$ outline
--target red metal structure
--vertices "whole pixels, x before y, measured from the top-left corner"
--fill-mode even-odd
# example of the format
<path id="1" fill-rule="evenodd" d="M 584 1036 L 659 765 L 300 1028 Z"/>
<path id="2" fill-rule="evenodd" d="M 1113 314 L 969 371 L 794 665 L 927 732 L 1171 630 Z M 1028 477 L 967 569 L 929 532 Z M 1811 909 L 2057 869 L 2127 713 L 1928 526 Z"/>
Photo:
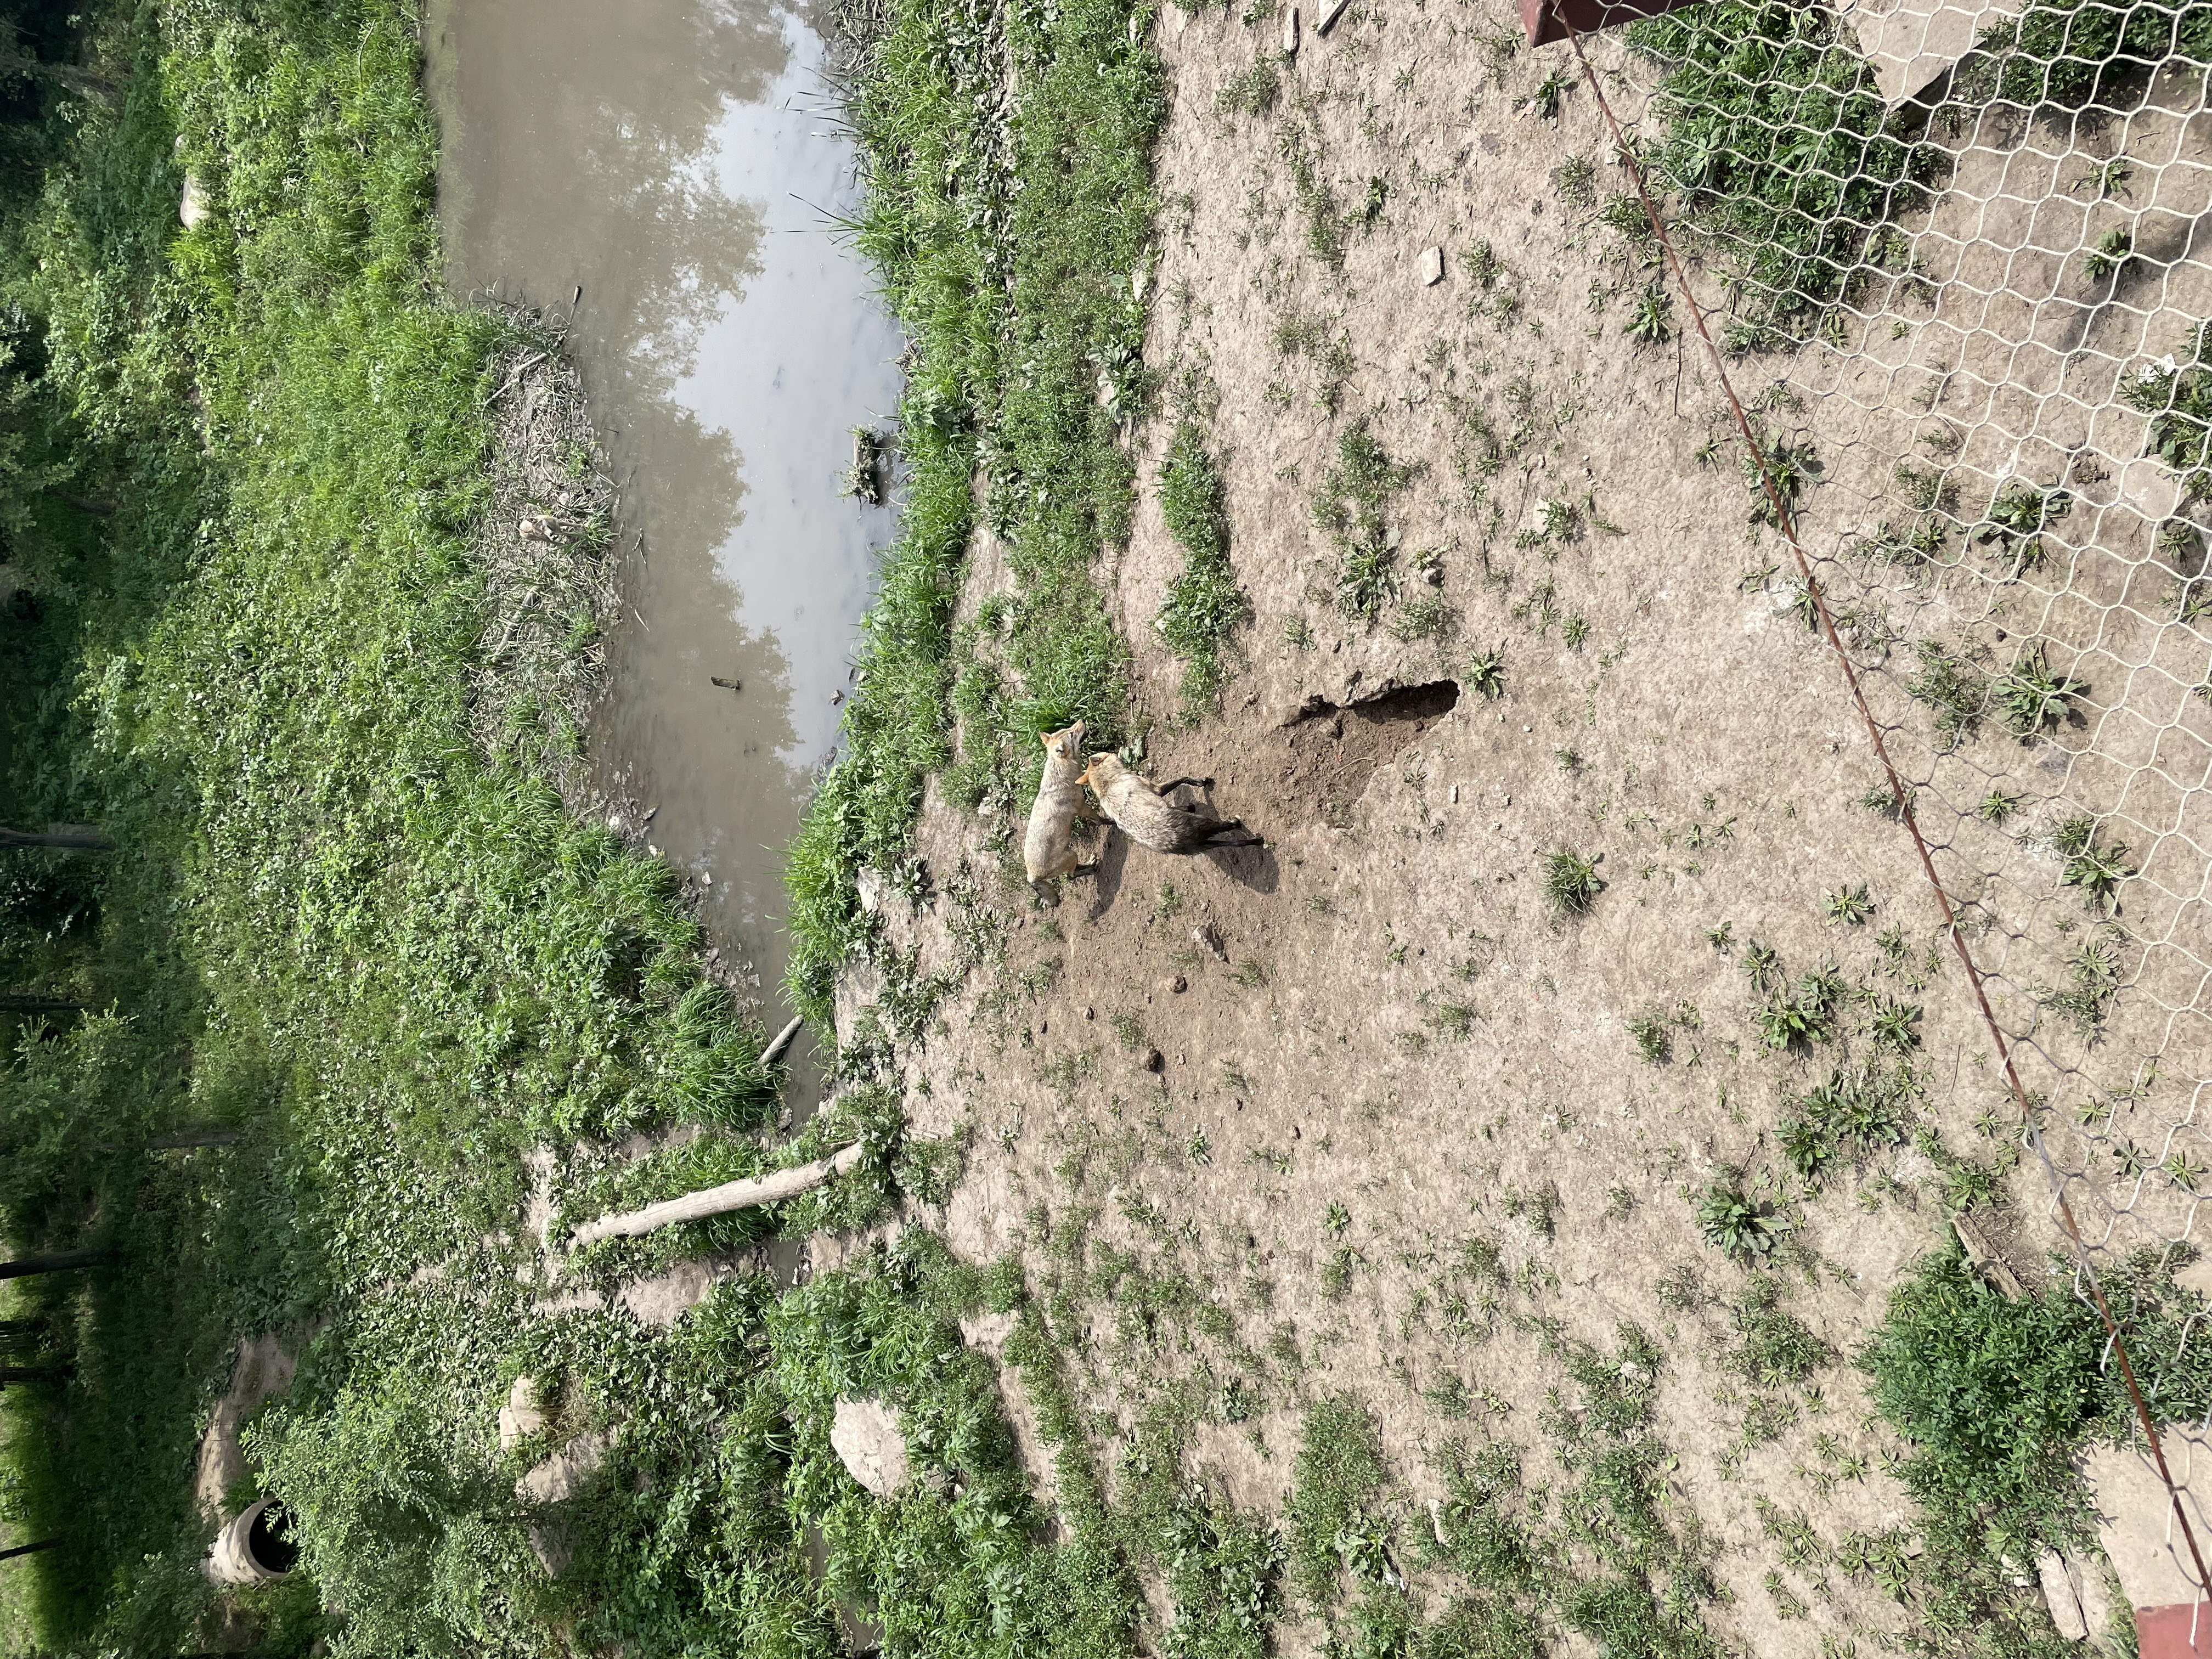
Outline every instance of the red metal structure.
<path id="1" fill-rule="evenodd" d="M 1644 17 L 1660 15 L 1697 0 L 1519 0 L 1520 15 L 1529 45 L 1537 46 L 1612 28 Z"/>

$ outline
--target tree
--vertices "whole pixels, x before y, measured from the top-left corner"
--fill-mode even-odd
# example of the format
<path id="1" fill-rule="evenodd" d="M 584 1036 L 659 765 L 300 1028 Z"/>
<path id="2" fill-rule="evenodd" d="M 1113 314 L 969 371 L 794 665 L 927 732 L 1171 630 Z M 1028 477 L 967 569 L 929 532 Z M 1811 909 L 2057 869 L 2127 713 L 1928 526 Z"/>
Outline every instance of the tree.
<path id="1" fill-rule="evenodd" d="M 21 1257 L 10 1261 L 0 1262 L 0 1280 L 88 1267 L 102 1264 L 109 1259 L 107 1251 L 95 1249 L 78 1249 Z"/>
<path id="2" fill-rule="evenodd" d="M 52 823 L 43 831 L 24 831 L 0 827 L 0 847 L 36 847 L 66 850 L 112 851 L 115 842 L 95 825 Z"/>

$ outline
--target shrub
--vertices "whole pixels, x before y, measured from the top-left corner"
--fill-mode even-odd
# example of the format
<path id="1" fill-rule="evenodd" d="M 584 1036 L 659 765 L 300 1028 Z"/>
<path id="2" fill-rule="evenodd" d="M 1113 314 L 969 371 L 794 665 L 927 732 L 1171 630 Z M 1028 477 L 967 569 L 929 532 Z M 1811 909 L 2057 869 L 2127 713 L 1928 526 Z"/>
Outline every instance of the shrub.
<path id="1" fill-rule="evenodd" d="M 2069 1510 L 2074 1480 L 2067 1459 L 2102 1410 L 2097 1364 L 2104 1334 L 2095 1313 L 2064 1287 L 2008 1303 L 1954 1249 L 1933 1255 L 1892 1293 L 1885 1322 L 1858 1356 L 1884 1416 L 1913 1446 L 1903 1478 L 1930 1513 L 1960 1522 L 1982 1512 L 2022 1516 L 2046 1527 Z"/>
<path id="2" fill-rule="evenodd" d="M 1663 65 L 1654 102 L 1666 132 L 1654 153 L 1655 173 L 1680 195 L 1688 222 L 1718 254 L 1753 301 L 1752 329 L 1808 332 L 1824 308 L 1846 297 L 1870 269 L 1892 220 L 1927 203 L 1942 162 L 1935 147 L 1909 138 L 1889 116 L 1870 69 L 1833 11 L 1765 0 L 1715 0 L 1631 26 L 1628 40 Z"/>

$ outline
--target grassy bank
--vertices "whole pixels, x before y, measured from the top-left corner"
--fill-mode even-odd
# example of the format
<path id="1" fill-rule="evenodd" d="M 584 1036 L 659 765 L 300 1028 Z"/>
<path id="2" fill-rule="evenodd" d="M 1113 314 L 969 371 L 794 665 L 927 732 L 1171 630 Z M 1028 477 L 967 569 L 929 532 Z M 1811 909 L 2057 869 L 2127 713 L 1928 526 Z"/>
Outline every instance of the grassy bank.
<path id="1" fill-rule="evenodd" d="M 865 626 L 858 690 L 846 716 L 844 751 L 827 775 L 791 855 L 791 991 L 811 1018 L 827 1019 L 835 969 L 868 943 L 854 879 L 862 866 L 892 871 L 902 861 L 926 778 L 938 773 L 954 799 L 1000 815 L 1025 802 L 1042 762 L 1035 735 L 1083 717 L 1098 742 L 1118 744 L 1127 726 L 1127 647 L 1112 625 L 1098 580 L 1101 556 L 1126 540 L 1133 508 L 1134 467 L 1115 436 L 1147 402 L 1141 274 L 1153 209 L 1150 157 L 1165 113 L 1165 82 L 1146 37 L 1153 8 L 1105 0 L 984 16 L 950 0 L 899 5 L 859 70 L 853 112 L 867 165 L 868 204 L 860 237 L 911 343 L 912 365 L 901 411 L 901 445 L 912 471 L 904 526 L 883 568 L 881 594 Z M 1014 591 L 957 625 L 954 614 L 971 532 L 981 526 L 1003 541 Z M 1017 111 L 1006 77 L 1024 88 Z"/>
<path id="2" fill-rule="evenodd" d="M 487 599 L 465 540 L 485 502 L 493 371 L 521 343 L 501 319 L 452 307 L 440 289 L 433 205 L 436 136 L 420 97 L 410 13 L 370 3 L 329 7 L 149 6 L 104 14 L 85 48 L 105 89 L 78 100 L 42 191 L 8 217 L 6 284 L 24 323 L 11 378 L 19 428 L 52 489 L 19 496 L 9 560 L 23 593 L 0 627 L 7 820 L 100 823 L 114 853 L 28 855 L 11 871 L 10 971 L 96 1012 L 27 1029 L 0 1086 L 7 1229 L 21 1247 L 93 1245 L 114 1253 L 107 1270 L 32 1281 L 27 1301 L 74 1376 L 41 1397 L 9 1390 L 19 1442 L 33 1445 L 17 1527 L 69 1547 L 36 1559 L 41 1639 L 79 1643 L 103 1625 L 152 1644 L 198 1601 L 173 1566 L 198 1547 L 187 1488 L 198 1414 L 240 1333 L 343 1310 L 374 1288 L 470 1249 L 515 1211 L 524 1147 L 685 1117 L 743 1125 L 770 1100 L 751 1033 L 700 975 L 696 933 L 666 871 L 571 820 L 536 771 L 486 762 L 471 742 L 467 689 Z M 147 1138 L 188 1123 L 235 1133 L 234 1146 L 149 1152 Z M 191 232 L 175 222 L 186 168 L 203 184 L 213 213 Z M 326 1363 L 341 1376 L 356 1362 L 349 1340 L 331 1339 Z"/>

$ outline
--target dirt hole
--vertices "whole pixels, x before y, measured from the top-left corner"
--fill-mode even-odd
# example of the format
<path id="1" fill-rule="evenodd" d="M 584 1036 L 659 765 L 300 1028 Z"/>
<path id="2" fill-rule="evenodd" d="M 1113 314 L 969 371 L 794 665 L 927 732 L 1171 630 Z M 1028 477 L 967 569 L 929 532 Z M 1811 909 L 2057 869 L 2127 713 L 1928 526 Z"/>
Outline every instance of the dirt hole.
<path id="1" fill-rule="evenodd" d="M 1284 805 L 1300 816 L 1318 816 L 1340 827 L 1348 823 L 1351 808 L 1380 764 L 1401 753 L 1413 740 L 1455 708 L 1461 694 L 1457 682 L 1447 679 L 1413 686 L 1395 687 L 1342 706 L 1310 696 L 1280 732 L 1282 749 L 1274 786 Z"/>

